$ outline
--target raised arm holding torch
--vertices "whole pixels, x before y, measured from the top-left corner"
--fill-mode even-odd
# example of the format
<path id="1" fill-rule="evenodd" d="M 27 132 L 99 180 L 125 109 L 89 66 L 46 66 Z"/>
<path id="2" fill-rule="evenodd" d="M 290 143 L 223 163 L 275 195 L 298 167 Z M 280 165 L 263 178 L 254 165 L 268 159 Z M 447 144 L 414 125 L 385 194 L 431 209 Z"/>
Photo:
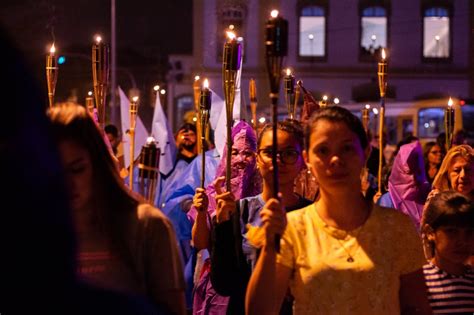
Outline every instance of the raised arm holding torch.
<path id="1" fill-rule="evenodd" d="M 381 57 L 383 58 L 381 60 L 378 64 L 378 77 L 380 97 L 379 123 L 379 154 L 378 177 L 378 193 L 381 194 L 382 192 L 382 174 L 383 160 L 384 128 L 385 100 L 386 91 L 387 87 L 387 65 L 385 49 L 382 49 Z"/>
<path id="2" fill-rule="evenodd" d="M 199 109 L 201 121 L 200 139 L 201 145 L 202 166 L 201 175 L 201 182 L 200 187 L 204 189 L 205 175 L 205 154 L 206 148 L 205 144 L 206 138 L 206 131 L 208 126 L 210 114 L 211 105 L 212 93 L 209 88 L 209 82 L 206 78 L 204 81 L 203 88 L 200 93 L 200 105 Z"/>
<path id="3" fill-rule="evenodd" d="M 48 97 L 49 105 L 51 108 L 54 104 L 55 91 L 58 75 L 58 66 L 55 46 L 53 42 L 49 52 L 46 57 L 46 75 L 47 81 Z"/>
<path id="4" fill-rule="evenodd" d="M 228 39 L 224 45 L 223 58 L 223 66 L 222 70 L 223 74 L 223 84 L 225 101 L 227 124 L 227 141 L 226 145 L 227 149 L 226 162 L 226 187 L 227 191 L 231 192 L 231 164 L 232 140 L 231 132 L 233 124 L 233 108 L 235 96 L 236 80 L 237 72 L 240 67 L 241 57 L 240 59 L 241 51 L 241 44 L 237 41 L 235 33 L 231 32 L 227 32 Z"/>
<path id="5" fill-rule="evenodd" d="M 279 185 L 278 176 L 278 172 L 277 151 L 278 153 L 277 137 L 278 103 L 282 66 L 284 58 L 287 54 L 288 44 L 288 22 L 280 16 L 278 10 L 273 10 L 271 13 L 271 17 L 266 23 L 266 39 L 265 43 L 266 51 L 266 62 L 270 85 L 270 96 L 272 107 L 272 155 L 273 177 L 273 185 L 272 194 L 274 198 L 278 198 Z M 276 235 L 275 240 L 275 248 L 277 252 L 279 252 L 281 235 Z"/>

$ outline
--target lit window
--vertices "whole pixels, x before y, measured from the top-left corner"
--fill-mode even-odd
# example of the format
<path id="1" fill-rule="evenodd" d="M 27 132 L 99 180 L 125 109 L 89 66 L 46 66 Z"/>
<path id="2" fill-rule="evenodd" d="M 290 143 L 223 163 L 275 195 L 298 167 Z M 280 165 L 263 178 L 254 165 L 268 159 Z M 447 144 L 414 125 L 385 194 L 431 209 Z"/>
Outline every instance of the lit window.
<path id="1" fill-rule="evenodd" d="M 374 55 L 382 48 L 387 46 L 387 18 L 386 9 L 382 7 L 375 6 L 373 7 L 368 7 L 363 9 L 361 15 L 361 54 L 367 54 Z"/>
<path id="2" fill-rule="evenodd" d="M 426 58 L 449 58 L 450 54 L 450 22 L 449 13 L 447 9 L 440 7 L 430 7 L 424 11 L 424 15 L 423 24 L 424 28 L 423 49 L 423 56 Z"/>
<path id="3" fill-rule="evenodd" d="M 321 57 L 325 56 L 325 38 L 326 26 L 325 9 L 320 6 L 306 6 L 301 9 L 299 20 L 299 55 L 303 57 Z"/>

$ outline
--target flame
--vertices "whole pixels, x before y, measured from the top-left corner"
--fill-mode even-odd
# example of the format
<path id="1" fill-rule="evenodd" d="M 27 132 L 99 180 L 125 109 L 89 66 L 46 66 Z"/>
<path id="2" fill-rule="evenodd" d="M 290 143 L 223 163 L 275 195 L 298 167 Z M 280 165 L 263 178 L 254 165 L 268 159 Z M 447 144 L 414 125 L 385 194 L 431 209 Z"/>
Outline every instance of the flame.
<path id="1" fill-rule="evenodd" d="M 383 47 L 381 54 L 383 62 L 384 60 L 385 62 L 386 57 L 386 53 L 384 48 Z"/>
<path id="2" fill-rule="evenodd" d="M 206 78 L 203 83 L 203 87 L 207 89 L 209 88 L 209 82 L 207 78 Z"/>
<path id="3" fill-rule="evenodd" d="M 324 95 L 322 99 L 325 101 L 329 100 L 328 99 L 328 96 L 326 95 Z"/>
<path id="4" fill-rule="evenodd" d="M 279 11 L 277 10 L 272 10 L 270 14 L 272 18 L 274 18 L 278 17 L 279 13 Z"/>
<path id="5" fill-rule="evenodd" d="M 340 102 L 339 98 L 335 97 L 337 98 L 334 98 L 333 102 L 335 103 L 333 104 L 337 104 L 336 105 L 340 103 Z"/>
<path id="6" fill-rule="evenodd" d="M 227 31 L 226 34 L 227 32 L 227 36 L 230 40 L 234 40 L 236 37 L 236 36 L 234 32 Z"/>
<path id="7" fill-rule="evenodd" d="M 290 67 L 289 69 L 288 67 L 286 70 L 286 75 L 289 76 L 292 74 L 291 71 Z"/>
<path id="8" fill-rule="evenodd" d="M 150 136 L 148 138 L 147 136 L 146 143 L 149 144 L 156 142 L 155 141 L 154 137 Z"/>
<path id="9" fill-rule="evenodd" d="M 195 82 L 196 81 L 200 80 L 200 76 L 198 75 L 197 74 L 194 78 Z"/>
<path id="10" fill-rule="evenodd" d="M 448 106 L 451 107 L 453 106 L 453 101 L 451 97 L 450 97 L 448 102 Z"/>
<path id="11" fill-rule="evenodd" d="M 370 109 L 370 104 L 366 104 L 365 107 L 366 109 Z"/>
<path id="12" fill-rule="evenodd" d="M 93 94 L 93 92 L 92 91 L 88 91 L 88 96 L 92 96 Z"/>
<path id="13" fill-rule="evenodd" d="M 160 86 L 159 85 L 155 85 L 153 88 L 156 93 L 160 88 Z"/>
<path id="14" fill-rule="evenodd" d="M 50 53 L 53 54 L 57 51 L 56 50 L 54 43 L 53 43 L 50 49 Z"/>
<path id="15" fill-rule="evenodd" d="M 132 99 L 133 102 L 137 102 L 139 98 L 138 96 L 134 96 Z"/>
<path id="16" fill-rule="evenodd" d="M 95 38 L 95 39 L 98 45 L 102 40 L 102 37 L 99 35 L 98 34 Z"/>

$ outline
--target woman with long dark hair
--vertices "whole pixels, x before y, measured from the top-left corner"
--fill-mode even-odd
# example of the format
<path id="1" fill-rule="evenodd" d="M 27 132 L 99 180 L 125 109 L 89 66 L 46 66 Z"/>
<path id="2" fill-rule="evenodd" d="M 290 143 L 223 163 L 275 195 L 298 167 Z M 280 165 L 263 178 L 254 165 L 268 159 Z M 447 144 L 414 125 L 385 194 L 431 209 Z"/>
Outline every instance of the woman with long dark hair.
<path id="1" fill-rule="evenodd" d="M 151 300 L 159 309 L 175 314 L 185 314 L 184 299 L 184 284 L 176 239 L 171 223 L 159 210 L 146 203 L 128 189 L 119 175 L 117 165 L 104 141 L 103 135 L 85 108 L 77 104 L 65 103 L 49 108 L 48 115 L 52 123 L 52 131 L 59 148 L 60 157 L 65 170 L 66 186 L 69 196 L 78 243 L 78 275 L 86 282 L 100 287 L 145 296 Z"/>

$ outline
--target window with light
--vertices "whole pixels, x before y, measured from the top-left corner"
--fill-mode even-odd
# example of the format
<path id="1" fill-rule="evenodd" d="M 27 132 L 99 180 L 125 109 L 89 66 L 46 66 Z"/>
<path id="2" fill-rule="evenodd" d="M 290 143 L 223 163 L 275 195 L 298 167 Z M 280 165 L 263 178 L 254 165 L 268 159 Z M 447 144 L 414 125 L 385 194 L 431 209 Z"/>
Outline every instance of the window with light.
<path id="1" fill-rule="evenodd" d="M 432 7 L 424 10 L 423 25 L 423 57 L 428 58 L 450 58 L 450 18 L 448 9 L 440 7 Z"/>
<path id="2" fill-rule="evenodd" d="M 361 53 L 365 55 L 380 55 L 376 53 L 384 47 L 387 47 L 387 12 L 385 8 L 377 6 L 371 6 L 363 9 L 361 13 L 361 40 L 360 44 L 361 48 Z"/>
<path id="3" fill-rule="evenodd" d="M 299 20 L 299 56 L 304 57 L 325 57 L 326 24 L 325 9 L 320 6 L 306 6 L 301 9 Z"/>

